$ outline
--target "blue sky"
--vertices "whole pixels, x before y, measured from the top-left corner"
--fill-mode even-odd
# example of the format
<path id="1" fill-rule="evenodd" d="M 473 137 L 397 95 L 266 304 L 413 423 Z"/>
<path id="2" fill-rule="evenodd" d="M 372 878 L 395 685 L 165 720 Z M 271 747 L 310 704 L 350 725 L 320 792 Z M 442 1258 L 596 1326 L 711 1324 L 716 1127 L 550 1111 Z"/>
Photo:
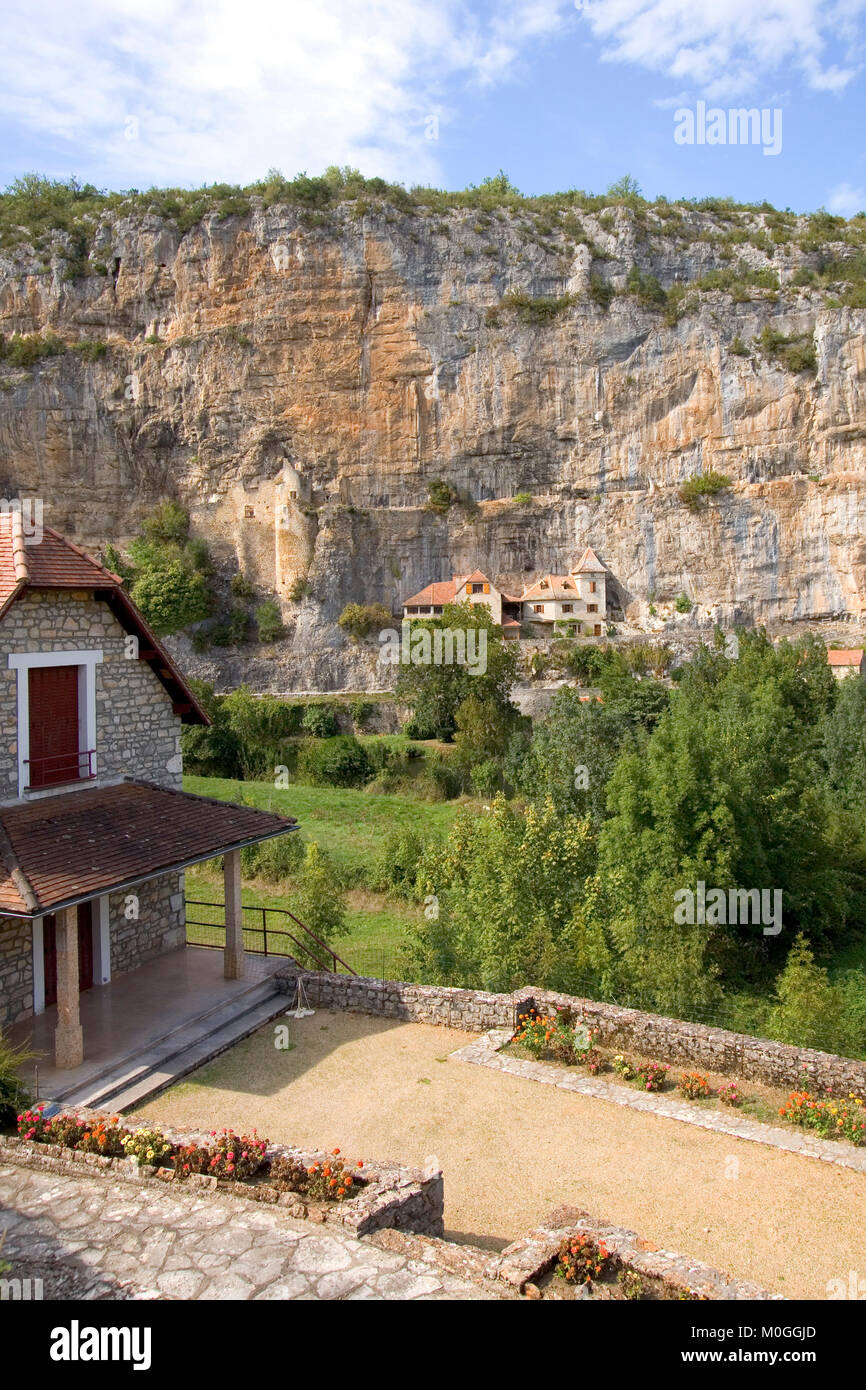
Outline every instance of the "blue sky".
<path id="1" fill-rule="evenodd" d="M 866 0 L 678 0 L 309 0 L 64 0 L 6 0 L 0 77 L 0 184 L 32 169 L 57 177 L 73 174 L 107 188 L 248 181 L 276 166 L 288 175 L 341 163 L 405 182 L 460 188 L 502 168 L 523 191 L 534 193 L 576 187 L 599 192 L 626 171 L 634 175 L 648 196 L 731 195 L 806 211 L 823 205 L 848 215 L 866 206 Z M 676 144 L 674 115 L 701 102 L 709 109 L 754 108 L 781 111 L 781 151 L 771 156 L 754 144 Z"/>

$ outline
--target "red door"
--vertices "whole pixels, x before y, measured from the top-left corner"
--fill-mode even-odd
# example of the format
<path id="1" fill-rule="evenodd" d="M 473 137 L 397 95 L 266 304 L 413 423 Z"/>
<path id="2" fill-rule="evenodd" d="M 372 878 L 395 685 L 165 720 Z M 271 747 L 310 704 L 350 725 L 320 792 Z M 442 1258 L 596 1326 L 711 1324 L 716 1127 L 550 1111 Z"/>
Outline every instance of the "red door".
<path id="1" fill-rule="evenodd" d="M 79 905 L 77 912 L 78 920 L 79 993 L 93 986 L 93 955 L 92 902 L 87 902 Z M 43 918 L 43 946 L 45 1006 L 49 1007 L 57 1003 L 57 968 L 56 919 L 53 914 Z"/>
<path id="2" fill-rule="evenodd" d="M 78 780 L 80 775 L 79 742 L 79 673 L 77 665 L 54 667 L 31 667 L 29 673 L 29 787 L 42 787 Z"/>

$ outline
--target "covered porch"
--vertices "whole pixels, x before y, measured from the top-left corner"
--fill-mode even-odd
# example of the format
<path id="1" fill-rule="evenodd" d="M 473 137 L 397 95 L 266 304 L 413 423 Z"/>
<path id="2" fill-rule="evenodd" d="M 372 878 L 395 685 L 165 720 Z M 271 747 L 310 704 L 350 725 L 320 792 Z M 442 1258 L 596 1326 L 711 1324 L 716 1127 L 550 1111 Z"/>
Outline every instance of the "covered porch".
<path id="1" fill-rule="evenodd" d="M 58 1012 L 54 1006 L 11 1027 L 10 1040 L 38 1054 L 35 1060 L 24 1063 L 19 1074 L 29 1094 L 45 1102 L 69 1098 L 82 1105 L 91 1094 L 110 1089 L 111 1081 L 130 1083 L 159 1067 L 166 1071 L 178 1051 L 190 1055 L 193 1049 L 226 1030 L 229 1021 L 238 1021 L 237 1038 L 247 1031 L 247 1017 L 268 999 L 272 975 L 285 965 L 285 957 L 247 955 L 242 977 L 226 979 L 222 952 L 202 946 L 187 946 L 156 958 L 98 988 L 80 994 L 79 1025 L 87 1045 L 86 1054 L 75 1067 L 59 1067 L 56 1061 L 55 1046 Z M 274 1010 L 286 1004 L 275 997 Z M 177 1066 L 171 1066 L 171 1077 L 177 1074 Z"/>
<path id="2" fill-rule="evenodd" d="M 160 997 L 148 995 L 146 963 L 163 967 L 150 978 L 172 983 L 165 996 L 180 1001 L 191 986 L 188 952 L 176 949 L 184 940 L 183 890 L 162 896 L 147 892 L 148 885 L 169 883 L 177 889 L 186 867 L 222 855 L 224 864 L 225 934 L 223 950 L 200 953 L 219 961 L 221 982 L 242 981 L 247 969 L 243 935 L 240 852 L 245 847 L 297 829 L 295 819 L 142 783 L 127 781 L 0 809 L 0 955 L 5 937 L 30 929 L 32 1006 L 15 1025 L 16 1036 L 27 1029 L 45 1046 L 50 1029 L 54 1070 L 74 1074 L 96 1053 L 113 1047 L 118 1055 L 126 1052 L 128 1018 L 143 1018 L 152 1009 L 161 1017 Z M 89 977 L 83 972 L 81 954 L 91 949 L 97 967 L 88 961 Z M 164 917 L 170 912 L 179 930 L 164 933 Z M 202 964 L 198 979 L 213 977 L 216 966 Z M 149 914 L 141 918 L 141 901 L 147 901 Z M 140 1006 L 135 1003 L 139 987 L 144 992 Z M 52 986 L 46 1001 L 48 973 Z"/>

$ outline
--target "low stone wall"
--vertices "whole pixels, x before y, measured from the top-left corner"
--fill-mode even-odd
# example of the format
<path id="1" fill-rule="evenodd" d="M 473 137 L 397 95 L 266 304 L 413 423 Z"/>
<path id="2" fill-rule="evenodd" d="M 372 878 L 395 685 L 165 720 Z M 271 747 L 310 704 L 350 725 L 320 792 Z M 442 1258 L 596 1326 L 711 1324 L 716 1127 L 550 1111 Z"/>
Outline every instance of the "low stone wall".
<path id="1" fill-rule="evenodd" d="M 292 965 L 275 975 L 277 988 L 294 997 L 300 973 L 311 1006 L 361 1013 L 473 1031 L 513 1027 L 517 1016 L 534 1002 L 540 1009 L 560 1005 L 571 1007 L 599 1032 L 598 1043 L 693 1069 L 705 1069 L 725 1075 L 791 1089 L 828 1090 L 841 1095 L 852 1094 L 866 1100 L 866 1062 L 846 1058 L 613 1005 L 528 987 L 507 995 L 455 988 L 428 986 L 322 972 L 305 972 Z"/>
<path id="2" fill-rule="evenodd" d="M 135 1159 L 103 1157 L 51 1144 L 24 1141 L 15 1136 L 0 1136 L 0 1155 L 4 1162 L 76 1176 L 87 1170 L 135 1183 L 154 1180 L 205 1193 L 281 1206 L 294 1218 L 341 1227 L 346 1233 L 360 1237 L 386 1228 L 420 1235 L 441 1236 L 443 1231 L 444 1185 L 441 1170 L 423 1172 L 391 1163 L 374 1161 L 366 1162 L 363 1173 L 365 1184 L 356 1197 L 341 1203 L 317 1202 L 295 1192 L 282 1192 L 265 1181 L 233 1182 L 198 1173 L 179 1179 L 173 1169 L 139 1165 Z M 327 1159 L 328 1154 L 275 1144 L 267 1148 L 267 1159 L 289 1155 L 307 1166 Z M 207 1143 L 211 1137 L 203 1132 L 179 1131 L 160 1125 L 160 1132 L 176 1144 Z M 123 1124 L 132 1129 L 145 1125 L 145 1121 L 125 1116 Z M 97 1113 L 77 1109 L 75 1113 L 84 1116 Z"/>

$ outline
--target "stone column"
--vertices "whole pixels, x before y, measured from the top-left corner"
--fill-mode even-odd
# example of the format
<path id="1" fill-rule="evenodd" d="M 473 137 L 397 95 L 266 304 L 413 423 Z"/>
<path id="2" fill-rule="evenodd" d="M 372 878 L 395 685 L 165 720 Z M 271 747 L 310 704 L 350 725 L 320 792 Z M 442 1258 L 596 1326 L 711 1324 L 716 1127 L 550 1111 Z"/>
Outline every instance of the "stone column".
<path id="1" fill-rule="evenodd" d="M 238 850 L 229 852 L 224 855 L 224 889 L 226 936 L 224 955 L 224 975 L 226 979 L 241 979 L 245 972 L 245 962 L 243 942 L 243 926 L 240 854 Z"/>
<path id="2" fill-rule="evenodd" d="M 55 1032 L 55 1060 L 57 1068 L 68 1069 L 78 1067 L 83 1061 L 83 1032 L 80 1024 L 79 991 L 78 914 L 75 906 L 56 914 L 57 1004 L 58 1020 Z"/>

